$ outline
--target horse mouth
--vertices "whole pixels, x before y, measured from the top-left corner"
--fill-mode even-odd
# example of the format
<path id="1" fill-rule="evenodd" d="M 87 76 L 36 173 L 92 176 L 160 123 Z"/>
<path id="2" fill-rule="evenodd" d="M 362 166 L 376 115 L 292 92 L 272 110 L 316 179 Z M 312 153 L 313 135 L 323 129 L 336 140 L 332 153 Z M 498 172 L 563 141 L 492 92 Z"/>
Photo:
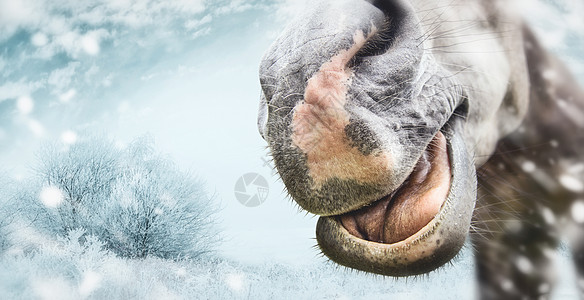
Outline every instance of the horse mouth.
<path id="1" fill-rule="evenodd" d="M 320 217 L 316 229 L 317 241 L 322 252 L 332 260 L 342 265 L 363 271 L 392 276 L 410 276 L 429 272 L 441 266 L 455 256 L 464 244 L 470 223 L 476 197 L 476 182 L 474 170 L 470 168 L 471 164 L 461 137 L 459 122 L 455 122 L 446 126 L 436 134 L 423 153 L 412 172 L 400 187 L 388 195 L 362 208 L 339 215 Z"/>
<path id="2" fill-rule="evenodd" d="M 407 239 L 417 233 L 437 215 L 446 200 L 450 187 L 452 176 L 446 138 L 439 130 L 420 157 L 413 171 L 400 187 L 388 195 L 360 209 L 338 216 L 337 220 L 348 232 L 356 237 L 373 242 L 391 244 Z"/>

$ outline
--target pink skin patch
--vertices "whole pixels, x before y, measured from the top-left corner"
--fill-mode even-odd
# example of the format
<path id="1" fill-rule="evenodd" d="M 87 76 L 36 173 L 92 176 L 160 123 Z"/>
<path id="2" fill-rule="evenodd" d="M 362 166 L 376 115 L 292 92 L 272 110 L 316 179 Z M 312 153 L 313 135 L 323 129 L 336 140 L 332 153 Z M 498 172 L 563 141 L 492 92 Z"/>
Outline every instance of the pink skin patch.
<path id="1" fill-rule="evenodd" d="M 321 187 L 327 179 L 335 178 L 356 180 L 365 183 L 381 183 L 390 171 L 392 163 L 390 155 L 385 152 L 380 152 L 373 155 L 365 156 L 356 148 L 352 146 L 344 131 L 349 122 L 349 115 L 344 107 L 347 101 L 347 87 L 350 83 L 352 72 L 346 65 L 377 30 L 374 26 L 367 38 L 362 31 L 357 31 L 354 36 L 354 44 L 350 49 L 342 51 L 323 64 L 319 70 L 308 82 L 303 101 L 295 106 L 292 124 L 293 131 L 292 138 L 292 144 L 306 154 L 309 173 L 317 188 Z"/>

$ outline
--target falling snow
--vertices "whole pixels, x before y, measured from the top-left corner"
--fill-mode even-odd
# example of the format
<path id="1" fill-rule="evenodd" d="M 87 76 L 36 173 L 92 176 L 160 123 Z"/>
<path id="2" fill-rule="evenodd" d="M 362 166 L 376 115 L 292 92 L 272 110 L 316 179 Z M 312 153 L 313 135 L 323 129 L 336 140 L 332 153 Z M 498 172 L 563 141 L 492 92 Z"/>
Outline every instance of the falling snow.
<path id="1" fill-rule="evenodd" d="M 46 300 L 67 299 L 74 299 L 70 291 L 72 290 L 71 285 L 63 278 L 60 277 L 56 278 L 47 278 L 46 280 L 40 279 L 36 280 L 33 284 L 33 288 L 36 295 L 36 299 Z"/>
<path id="2" fill-rule="evenodd" d="M 160 280 L 169 280 L 171 272 L 164 273 L 164 276 L 156 276 L 161 269 L 165 270 L 165 263 L 155 260 L 152 261 L 161 265 L 149 270 L 143 266 L 138 264 L 142 262 L 125 261 L 117 257 L 110 257 L 109 260 L 117 262 L 112 268 L 116 272 L 103 273 L 101 274 L 95 271 L 89 271 L 84 267 L 92 261 L 88 258 L 77 258 L 72 268 L 80 266 L 85 266 L 80 270 L 74 269 L 75 273 L 70 271 L 67 260 L 71 257 L 49 260 L 52 261 L 66 262 L 54 267 L 54 269 L 63 268 L 63 274 L 77 274 L 81 277 L 77 277 L 73 280 L 69 281 L 69 277 L 63 276 L 64 277 L 55 276 L 51 278 L 46 278 L 42 277 L 37 279 L 31 280 L 33 293 L 37 295 L 39 299 L 64 299 L 75 298 L 72 294 L 76 291 L 81 298 L 87 298 L 97 291 L 106 289 L 106 281 L 109 280 L 108 284 L 124 291 L 129 290 L 136 286 L 140 286 L 135 291 L 146 291 L 150 289 L 155 289 L 150 281 L 145 280 L 145 278 L 163 278 Z M 255 283 L 256 278 L 263 278 L 256 274 L 252 274 L 251 271 L 255 271 L 255 266 L 246 272 L 238 273 L 230 273 L 233 271 L 221 272 L 216 272 L 219 268 L 214 267 L 201 276 L 201 282 L 209 278 L 217 280 L 208 280 L 215 283 L 210 286 L 209 289 L 219 286 L 218 292 L 225 290 L 225 284 L 232 292 L 241 292 L 248 287 L 251 289 L 253 281 Z M 50 132 L 50 123 L 45 120 L 46 129 L 40 121 L 31 118 L 30 114 L 39 114 L 40 108 L 46 99 L 36 98 L 39 93 L 27 92 L 35 95 L 38 106 L 35 111 L 35 100 L 28 96 L 19 97 L 16 101 L 16 111 L 23 120 L 22 124 L 30 130 L 35 136 L 39 137 L 44 135 L 46 130 L 52 137 L 55 133 L 58 137 L 60 131 Z M 100 38 L 89 34 L 81 36 L 77 33 L 75 37 L 71 42 L 77 51 L 81 51 L 91 56 L 96 56 L 101 52 L 105 52 L 106 43 L 100 44 Z M 337 289 L 337 285 L 329 285 L 336 280 L 343 283 L 348 282 L 355 282 L 354 278 L 359 278 L 361 274 L 350 273 L 346 279 L 338 269 L 330 270 L 323 267 L 327 274 L 335 274 L 328 276 L 320 276 L 326 279 L 325 286 L 313 287 L 313 293 Z M 584 192 L 584 184 L 582 179 L 575 173 L 583 171 L 580 165 L 578 170 L 566 168 L 566 173 L 558 178 L 561 185 L 567 189 L 574 192 Z M 59 207 L 65 199 L 62 191 L 55 187 L 46 187 L 39 193 L 38 197 L 42 204 L 51 208 Z M 44 30 L 36 28 L 31 33 L 30 44 L 37 48 L 32 51 L 40 51 L 44 49 L 49 48 L 56 42 L 58 36 L 46 34 L 37 30 Z M 71 102 L 77 96 L 77 90 L 70 87 L 75 86 L 81 91 L 83 87 L 74 85 L 79 83 L 73 82 L 70 84 L 65 84 L 62 88 L 56 89 L 51 97 L 55 96 L 62 104 Z M 584 223 L 584 200 L 574 202 L 570 210 L 570 214 L 573 220 L 578 223 Z M 534 268 L 533 264 L 525 257 L 521 256 L 515 261 L 515 265 L 519 271 L 526 273 L 532 272 Z M 294 269 L 288 269 L 286 265 L 283 270 L 290 273 L 289 278 L 301 280 L 305 280 L 303 287 L 307 284 L 314 284 L 319 280 L 313 280 L 307 275 L 313 275 L 309 273 L 304 277 L 296 275 L 304 273 Z M 78 140 L 77 133 L 71 130 L 61 132 L 60 138 L 63 143 L 67 145 L 75 144 Z M 178 268 L 176 274 L 181 277 L 189 277 L 188 283 L 194 282 L 192 274 L 201 269 L 197 265 L 197 268 Z M 551 209 L 545 207 L 541 209 L 541 214 L 543 218 L 548 224 L 552 224 L 556 222 L 555 217 Z M 120 78 L 119 75 L 111 74 L 101 81 L 97 80 L 96 85 L 102 84 L 106 87 L 111 86 L 115 79 Z M 525 161 L 521 166 L 524 171 L 529 173 L 537 170 L 537 165 L 531 161 Z M 510 290 L 514 289 L 514 282 L 507 280 L 501 281 L 501 287 L 505 290 Z M 59 43 L 63 44 L 56 48 L 60 49 L 63 48 L 71 55 L 71 51 L 66 45 L 66 36 L 64 33 Z M 554 80 L 558 75 L 547 69 L 542 76 L 549 80 Z M 577 17 L 577 13 L 572 13 L 572 18 L 566 21 L 580 26 L 582 20 Z M 543 248 L 544 254 L 549 257 L 554 258 L 558 255 L 554 249 Z M 538 287 L 539 293 L 548 293 L 551 288 L 549 284 L 543 284 Z M 518 231 L 521 227 L 521 223 L 506 223 L 508 227 Z M 6 0 L 7 5 L 13 7 L 26 6 L 17 1 L 11 2 Z M 166 198 L 161 198 L 166 206 L 177 201 L 170 197 Z M 557 35 L 559 40 L 556 44 L 561 45 L 566 37 L 561 32 Z M 125 112 L 130 110 L 130 104 L 125 101 L 125 106 L 120 105 L 123 109 L 119 112 Z M 270 282 L 272 277 L 267 276 L 269 270 L 262 270 L 262 275 L 266 275 L 265 282 Z M 284 280 L 275 281 L 270 285 L 266 285 L 268 291 L 273 286 L 286 281 Z M 138 271 L 142 274 L 147 274 L 151 276 L 141 276 L 140 279 L 145 282 L 138 281 L 138 276 L 131 274 Z M 557 148 L 560 144 L 555 140 L 551 140 L 549 143 L 551 147 Z M 281 291 L 290 293 L 288 284 L 280 288 Z M 5 131 L 0 128 L 0 140 L 7 135 Z M 159 215 L 163 213 L 163 208 L 156 208 L 155 213 Z M 23 175 L 17 174 L 12 176 L 22 181 Z M 218 278 L 208 277 L 208 274 L 221 274 Z M 79 69 L 76 71 L 79 78 L 83 78 L 83 74 Z M 137 267 L 135 272 L 133 268 L 123 265 L 128 264 L 132 266 L 137 263 Z M 115 145 L 122 149 L 126 146 L 120 142 Z M 339 294 L 330 294 L 335 296 L 325 297 L 328 298 L 339 298 Z M 0 56 L 0 71 L 4 68 L 3 63 Z M 584 280 L 579 280 L 580 286 L 584 288 Z M 408 292 L 412 290 L 410 284 L 403 286 L 408 288 Z M 173 282 L 166 284 L 170 287 L 177 284 Z M 371 277 L 369 275 L 364 282 L 370 282 Z M 202 294 L 192 293 L 185 294 L 189 296 Z M 193 288 L 199 285 L 191 284 L 188 288 Z M 345 285 L 338 284 L 339 291 Z M 14 271 L 20 271 L 22 268 L 13 268 Z M 146 17 L 142 19 L 148 20 L 153 19 L 150 17 Z M 12 279 L 6 276 L 0 278 L 4 279 Z M 0 272 L 11 273 L 5 270 L 0 270 Z M 139 22 L 140 18 L 137 17 L 135 22 Z M 16 99 L 19 94 L 10 99 Z M 383 287 L 385 288 L 392 285 L 388 284 Z M 392 287 L 392 292 L 395 292 L 395 287 Z M 134 295 L 126 292 L 124 295 Z M 220 283 L 224 279 L 224 286 Z M 155 283 L 159 285 L 162 283 L 156 281 Z M 84 90 L 83 97 L 87 96 Z M 519 130 L 526 131 L 523 127 Z M 46 30 L 56 30 L 54 28 Z M 94 60 L 96 58 L 92 57 L 90 59 Z M 85 79 L 88 80 L 87 73 Z M 500 165 L 502 170 L 504 165 Z M 342 281 L 337 279 L 342 277 Z M 8 280 L 8 284 L 13 283 Z M 79 260 L 84 263 L 78 263 Z M 441 286 L 435 285 L 441 289 Z M 455 297 L 450 294 L 453 299 Z M 28 272 L 32 274 L 35 272 Z"/>
<path id="3" fill-rule="evenodd" d="M 102 276 L 95 272 L 91 271 L 88 271 L 84 273 L 82 282 L 79 286 L 79 291 L 80 295 L 84 298 L 88 297 L 92 292 L 99 288 L 102 277 Z"/>
<path id="4" fill-rule="evenodd" d="M 29 114 L 33 111 L 34 107 L 34 101 L 28 96 L 23 96 L 17 99 L 17 108 L 20 113 L 24 115 L 28 115 Z"/>
<path id="5" fill-rule="evenodd" d="M 550 284 L 546 283 L 544 283 L 539 286 L 538 291 L 540 294 L 544 294 L 549 293 L 550 289 L 551 289 Z"/>
<path id="6" fill-rule="evenodd" d="M 562 186 L 570 191 L 578 193 L 580 192 L 584 192 L 584 185 L 581 180 L 578 179 L 571 175 L 567 174 L 564 174 L 559 177 L 559 181 Z"/>
<path id="7" fill-rule="evenodd" d="M 40 32 L 35 34 L 31 37 L 31 42 L 34 46 L 39 47 L 45 46 L 49 41 L 47 36 L 43 33 Z"/>
<path id="8" fill-rule="evenodd" d="M 577 200 L 572 204 L 571 209 L 571 215 L 573 220 L 578 223 L 584 223 L 584 200 Z"/>
<path id="9" fill-rule="evenodd" d="M 187 275 L 187 271 L 186 268 L 182 267 L 178 268 L 176 272 L 177 276 L 184 277 L 188 276 Z"/>
<path id="10" fill-rule="evenodd" d="M 27 122 L 27 124 L 30 130 L 35 136 L 39 137 L 44 135 L 45 131 L 45 129 L 43 125 L 38 121 L 33 119 L 29 119 Z"/>
<path id="11" fill-rule="evenodd" d="M 61 141 L 66 145 L 71 145 L 77 142 L 77 134 L 69 129 L 61 134 Z"/>
<path id="12" fill-rule="evenodd" d="M 71 89 L 66 92 L 60 95 L 59 98 L 61 102 L 66 103 L 70 102 L 75 96 L 76 96 L 77 92 L 75 89 Z"/>
<path id="13" fill-rule="evenodd" d="M 95 55 L 99 54 L 100 50 L 100 47 L 98 42 L 95 37 L 89 35 L 85 35 L 81 40 L 81 44 L 85 52 L 90 55 Z"/>
<path id="14" fill-rule="evenodd" d="M 542 74 L 542 75 L 546 80 L 551 81 L 555 80 L 557 77 L 557 73 L 552 69 L 546 69 Z"/>
<path id="15" fill-rule="evenodd" d="M 530 173 L 536 170 L 536 166 L 534 162 L 530 161 L 526 161 L 522 163 L 522 168 L 525 172 Z"/>
<path id="16" fill-rule="evenodd" d="M 559 142 L 555 140 L 551 140 L 550 143 L 551 146 L 555 148 L 557 148 L 559 146 Z"/>
<path id="17" fill-rule="evenodd" d="M 547 224 L 552 225 L 555 223 L 555 216 L 553 212 L 550 208 L 546 207 L 543 207 L 542 210 L 542 215 L 544 219 Z"/>
<path id="18" fill-rule="evenodd" d="M 519 271 L 525 274 L 528 274 L 532 272 L 534 268 L 532 263 L 524 256 L 519 256 L 521 257 L 518 257 L 515 263 Z"/>
<path id="19" fill-rule="evenodd" d="M 575 163 L 577 164 L 573 164 L 567 168 L 567 172 L 571 174 L 578 174 L 584 172 L 584 164 L 582 163 Z"/>
<path id="20" fill-rule="evenodd" d="M 234 291 L 238 292 L 242 290 L 244 286 L 244 278 L 242 274 L 236 274 L 232 273 L 227 275 L 225 281 L 229 288 Z"/>
<path id="21" fill-rule="evenodd" d="M 504 227 L 507 231 L 516 233 L 520 231 L 522 229 L 522 225 L 521 221 L 513 219 L 509 219 L 511 220 L 506 220 L 504 223 Z"/>
<path id="22" fill-rule="evenodd" d="M 514 287 L 514 285 L 512 281 L 508 279 L 506 279 L 501 282 L 501 288 L 506 291 L 511 291 Z"/>
<path id="23" fill-rule="evenodd" d="M 54 208 L 58 207 L 63 201 L 64 197 L 63 193 L 59 188 L 50 186 L 42 189 L 42 190 L 39 197 L 42 203 L 46 206 L 50 208 Z"/>

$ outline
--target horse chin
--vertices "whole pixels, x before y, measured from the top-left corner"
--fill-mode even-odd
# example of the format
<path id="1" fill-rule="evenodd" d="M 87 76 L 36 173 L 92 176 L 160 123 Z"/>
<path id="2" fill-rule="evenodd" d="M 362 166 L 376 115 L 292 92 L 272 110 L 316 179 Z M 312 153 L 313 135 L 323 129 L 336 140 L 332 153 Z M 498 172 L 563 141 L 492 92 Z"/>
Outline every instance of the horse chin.
<path id="1" fill-rule="evenodd" d="M 469 229 L 476 198 L 476 177 L 474 168 L 462 138 L 461 121 L 455 119 L 448 123 L 437 136 L 444 135 L 447 159 L 449 171 L 445 176 L 450 176 L 444 183 L 449 184 L 442 196 L 432 191 L 441 188 L 434 182 L 429 189 L 414 183 L 408 186 L 408 181 L 415 181 L 415 178 L 410 178 L 394 193 L 364 208 L 341 215 L 320 217 L 317 224 L 316 235 L 319 247 L 324 254 L 335 262 L 348 267 L 368 272 L 391 276 L 410 276 L 429 272 L 443 265 L 456 255 L 464 243 Z M 422 218 L 419 222 L 395 225 L 395 219 L 411 220 L 412 216 L 423 215 L 429 212 L 419 212 L 428 202 L 439 203 L 431 217 Z M 412 197 L 419 197 L 410 205 L 404 204 Z M 423 176 L 431 177 L 433 170 Z M 410 177 L 415 177 L 417 170 Z M 441 199 L 431 199 L 437 197 L 444 197 Z M 431 161 L 432 166 L 438 163 Z M 440 142 L 435 140 L 432 144 Z"/>

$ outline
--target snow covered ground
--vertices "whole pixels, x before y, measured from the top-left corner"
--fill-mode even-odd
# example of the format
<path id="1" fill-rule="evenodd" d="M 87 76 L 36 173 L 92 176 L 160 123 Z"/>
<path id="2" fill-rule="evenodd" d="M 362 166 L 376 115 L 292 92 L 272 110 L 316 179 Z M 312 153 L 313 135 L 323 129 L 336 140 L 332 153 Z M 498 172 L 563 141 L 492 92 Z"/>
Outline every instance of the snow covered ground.
<path id="1" fill-rule="evenodd" d="M 257 264 L 249 264 L 223 259 L 208 259 L 196 261 L 173 261 L 151 258 L 140 260 L 131 260 L 119 258 L 92 245 L 80 246 L 73 240 L 64 244 L 63 248 L 46 248 L 33 255 L 21 256 L 7 255 L 0 260 L 0 294 L 6 299 L 205 299 L 417 299 L 467 299 L 473 294 L 473 265 L 463 260 L 434 275 L 398 280 L 352 271 L 327 262 L 323 259 L 315 259 L 310 264 L 294 265 L 272 262 Z"/>
<path id="2" fill-rule="evenodd" d="M 160 299 L 402 299 L 406 300 L 447 299 L 474 299 L 476 291 L 474 276 L 474 266 L 470 249 L 466 247 L 452 263 L 432 273 L 418 277 L 394 279 L 346 269 L 319 257 L 295 263 L 268 260 L 261 263 L 242 262 L 229 259 L 208 257 L 197 260 L 183 260 L 175 261 L 156 258 L 128 259 L 118 257 L 103 249 L 98 241 L 87 240 L 81 243 L 78 235 L 72 234 L 67 238 L 40 248 L 33 253 L 26 254 L 9 252 L 0 257 L 0 294 L 2 299 Z M 561 275 L 552 299 L 576 299 L 574 270 L 566 252 L 562 251 L 558 256 L 558 265 Z"/>

